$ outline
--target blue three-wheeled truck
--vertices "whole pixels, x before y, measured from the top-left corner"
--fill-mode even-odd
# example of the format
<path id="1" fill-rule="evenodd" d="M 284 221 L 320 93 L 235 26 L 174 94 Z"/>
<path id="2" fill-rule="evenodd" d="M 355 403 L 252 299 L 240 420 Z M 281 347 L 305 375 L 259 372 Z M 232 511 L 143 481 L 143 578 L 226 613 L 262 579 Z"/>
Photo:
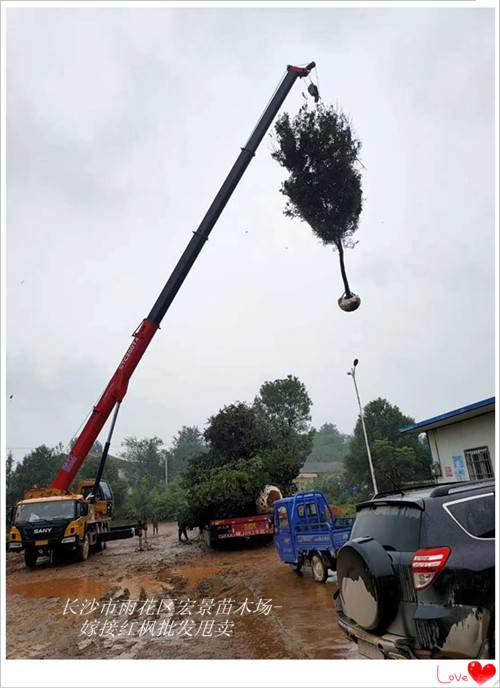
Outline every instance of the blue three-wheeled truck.
<path id="1" fill-rule="evenodd" d="M 273 505 L 273 519 L 275 531 L 275 543 L 279 556 L 285 563 L 293 565 L 296 571 L 300 571 L 304 564 L 310 564 L 314 579 L 318 582 L 325 582 L 329 574 L 329 570 L 335 571 L 337 552 L 349 538 L 355 517 L 336 518 L 324 494 L 318 491 L 298 493 L 294 496 L 277 500 Z"/>

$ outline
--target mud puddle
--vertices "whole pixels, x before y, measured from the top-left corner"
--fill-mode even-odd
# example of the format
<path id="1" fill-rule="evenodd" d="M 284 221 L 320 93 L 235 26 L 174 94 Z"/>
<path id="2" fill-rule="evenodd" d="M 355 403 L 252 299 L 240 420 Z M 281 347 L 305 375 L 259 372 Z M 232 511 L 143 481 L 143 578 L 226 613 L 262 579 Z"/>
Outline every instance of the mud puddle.
<path id="1" fill-rule="evenodd" d="M 60 579 L 36 581 L 19 584 L 12 584 L 8 585 L 8 592 L 20 595 L 26 598 L 66 598 L 70 597 L 89 598 L 101 598 L 111 587 L 110 582 L 97 580 L 90 578 L 60 578 Z"/>
<path id="2" fill-rule="evenodd" d="M 195 539 L 191 548 L 178 543 L 176 524 L 160 524 L 160 536 L 151 540 L 155 547 L 149 551 L 137 552 L 135 542 L 123 541 L 109 543 L 105 552 L 91 557 L 84 563 L 67 566 L 40 566 L 34 571 L 25 570 L 20 555 L 9 556 L 7 572 L 7 657 L 12 658 L 89 658 L 255 659 L 360 658 L 355 645 L 348 641 L 337 625 L 333 594 L 337 588 L 333 578 L 323 585 L 314 582 L 309 568 L 298 574 L 280 561 L 272 545 L 256 546 L 211 551 Z M 230 636 L 209 637 L 193 630 L 193 636 L 177 634 L 141 637 L 136 631 L 142 622 L 140 614 L 133 617 L 137 622 L 133 635 L 112 637 L 105 635 L 86 636 L 80 631 L 85 617 L 62 615 L 66 598 L 90 599 L 139 600 L 152 597 L 175 600 L 174 622 L 181 623 L 189 617 L 180 614 L 179 602 L 189 598 L 197 603 L 190 618 L 196 623 L 209 620 L 210 616 L 198 614 L 200 602 L 214 598 L 214 610 L 232 607 L 231 612 L 213 613 L 211 617 L 219 625 L 227 621 L 233 625 Z M 251 610 L 240 615 L 236 610 L 245 601 Z"/>
<path id="3" fill-rule="evenodd" d="M 216 578 L 226 572 L 226 568 L 210 566 L 189 566 L 180 568 L 165 569 L 158 574 L 159 580 L 168 581 L 173 581 L 175 585 L 171 585 L 171 589 L 180 588 L 186 592 L 196 592 L 200 586 L 200 583 Z"/>
<path id="4" fill-rule="evenodd" d="M 17 594 L 30 599 L 36 598 L 57 599 L 75 598 L 84 599 L 100 599 L 110 594 L 116 594 L 121 592 L 120 596 L 135 599 L 142 597 L 163 594 L 174 589 L 173 585 L 166 581 L 158 580 L 144 576 L 123 579 L 114 583 L 109 581 L 89 578 L 64 578 L 10 585 L 8 587 L 9 593 Z"/>

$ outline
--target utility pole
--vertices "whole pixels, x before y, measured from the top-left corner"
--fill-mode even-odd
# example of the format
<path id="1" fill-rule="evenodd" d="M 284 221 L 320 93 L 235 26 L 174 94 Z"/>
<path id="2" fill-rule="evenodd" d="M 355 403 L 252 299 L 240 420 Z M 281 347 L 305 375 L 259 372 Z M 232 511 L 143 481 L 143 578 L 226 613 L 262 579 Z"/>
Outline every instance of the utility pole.
<path id="1" fill-rule="evenodd" d="M 169 454 L 168 450 L 166 451 L 165 452 L 165 485 L 168 485 L 168 458 Z"/>
<path id="2" fill-rule="evenodd" d="M 378 494 L 378 489 L 375 476 L 372 458 L 369 445 L 366 429 L 364 418 L 363 410 L 359 394 L 355 376 L 355 371 L 359 361 L 356 357 L 353 362 L 353 368 L 346 374 L 352 376 L 356 393 L 360 413 L 360 417 L 365 441 L 371 475 L 374 492 L 374 494 Z"/>

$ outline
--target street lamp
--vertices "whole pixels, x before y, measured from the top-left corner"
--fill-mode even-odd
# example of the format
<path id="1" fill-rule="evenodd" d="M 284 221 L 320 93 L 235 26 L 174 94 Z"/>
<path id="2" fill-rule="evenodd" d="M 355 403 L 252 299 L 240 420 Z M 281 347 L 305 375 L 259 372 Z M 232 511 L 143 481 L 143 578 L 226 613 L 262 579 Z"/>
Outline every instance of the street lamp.
<path id="1" fill-rule="evenodd" d="M 374 494 L 378 494 L 378 490 L 374 470 L 365 424 L 364 420 L 364 416 L 357 385 L 355 375 L 355 370 L 359 362 L 359 361 L 356 357 L 353 362 L 353 368 L 346 374 L 352 376 L 358 402 L 362 427 L 365 441 L 368 458 L 372 480 Z"/>

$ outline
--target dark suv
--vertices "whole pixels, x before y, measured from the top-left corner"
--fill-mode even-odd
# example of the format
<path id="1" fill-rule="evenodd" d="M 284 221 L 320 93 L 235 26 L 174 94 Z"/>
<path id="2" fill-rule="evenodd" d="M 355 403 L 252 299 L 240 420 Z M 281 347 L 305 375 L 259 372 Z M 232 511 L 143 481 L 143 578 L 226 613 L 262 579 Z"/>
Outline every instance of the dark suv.
<path id="1" fill-rule="evenodd" d="M 495 520 L 495 480 L 470 482 L 457 482 L 399 492 L 379 493 L 372 500 L 359 504 L 351 538 L 338 553 L 337 564 L 338 589 L 335 595 L 339 626 L 357 644 L 362 655 L 377 658 L 494 658 Z"/>

